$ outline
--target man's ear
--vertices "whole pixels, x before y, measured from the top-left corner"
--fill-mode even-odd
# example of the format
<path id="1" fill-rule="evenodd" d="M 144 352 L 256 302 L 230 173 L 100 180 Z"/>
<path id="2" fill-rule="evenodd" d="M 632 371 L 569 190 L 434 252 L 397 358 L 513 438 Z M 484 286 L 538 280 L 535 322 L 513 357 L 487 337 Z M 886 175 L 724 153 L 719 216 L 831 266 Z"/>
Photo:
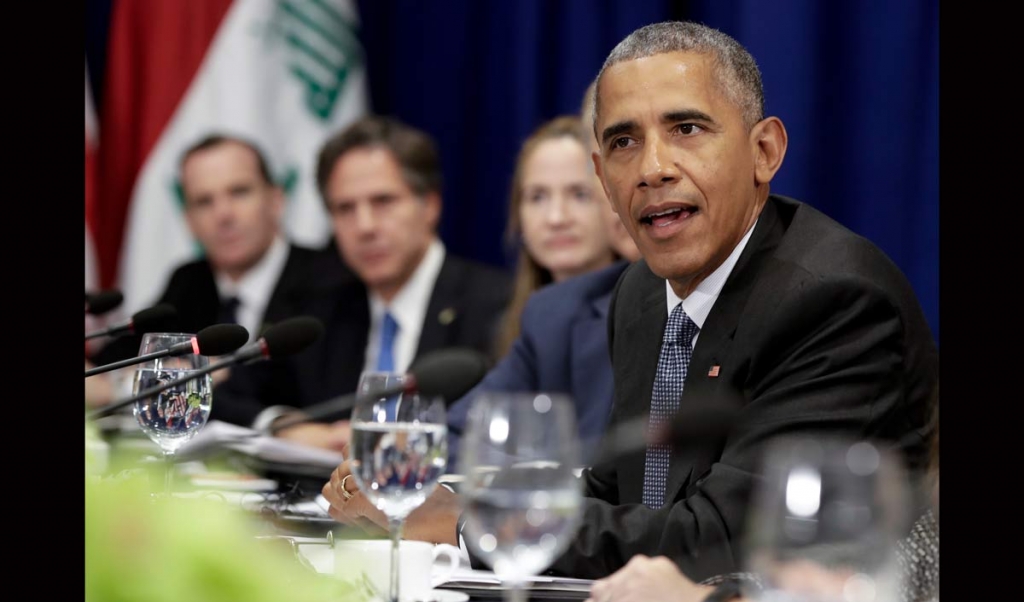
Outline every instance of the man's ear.
<path id="1" fill-rule="evenodd" d="M 788 136 L 782 121 L 776 117 L 768 117 L 759 122 L 752 128 L 750 138 L 755 158 L 755 183 L 759 185 L 769 183 L 782 164 L 788 143 Z"/>
<path id="2" fill-rule="evenodd" d="M 286 207 L 286 198 L 283 189 L 279 186 L 274 185 L 271 190 L 271 200 L 274 217 L 280 227 Z"/>
<path id="3" fill-rule="evenodd" d="M 442 206 L 441 198 L 439 192 L 428 192 L 423 196 L 423 200 L 426 210 L 426 217 L 432 229 L 436 231 L 439 223 Z"/>

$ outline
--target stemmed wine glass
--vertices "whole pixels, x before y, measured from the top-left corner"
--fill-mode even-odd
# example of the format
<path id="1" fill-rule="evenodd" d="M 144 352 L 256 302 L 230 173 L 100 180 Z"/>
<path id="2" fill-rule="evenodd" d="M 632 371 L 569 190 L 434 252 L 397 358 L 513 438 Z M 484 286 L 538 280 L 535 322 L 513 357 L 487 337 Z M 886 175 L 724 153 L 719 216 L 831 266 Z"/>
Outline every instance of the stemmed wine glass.
<path id="1" fill-rule="evenodd" d="M 174 454 L 196 434 L 207 422 L 212 404 L 212 376 L 206 374 L 165 390 L 155 395 L 141 399 L 135 403 L 133 413 L 143 432 L 160 447 L 166 464 L 166 471 L 164 493 L 170 495 Z M 139 365 L 134 377 L 133 394 L 188 376 L 192 372 L 206 368 L 209 364 L 209 357 L 195 354 L 188 354 L 153 359 Z M 151 354 L 191 340 L 194 335 L 183 333 L 148 333 L 143 336 L 139 355 Z"/>
<path id="2" fill-rule="evenodd" d="M 358 398 L 351 417 L 352 437 L 349 449 L 351 473 L 366 498 L 387 516 L 392 544 L 388 601 L 398 602 L 399 548 L 404 520 L 412 511 L 424 502 L 436 486 L 439 477 L 446 471 L 448 453 L 445 405 L 441 397 L 427 397 L 415 392 L 407 392 L 389 396 L 379 395 L 383 390 L 402 383 L 404 377 L 395 374 L 374 372 L 363 375 L 358 386 Z"/>
<path id="3" fill-rule="evenodd" d="M 766 601 L 837 602 L 894 602 L 899 600 L 900 582 L 895 543 L 907 526 L 909 495 L 902 463 L 891 452 L 871 442 L 840 439 L 785 438 L 770 445 L 765 456 L 766 479 L 753 495 L 746 538 L 748 568 L 765 579 L 765 590 L 754 594 L 757 599 Z"/>
<path id="4" fill-rule="evenodd" d="M 484 393 L 477 397 L 470 408 L 466 431 L 461 443 L 460 460 L 464 480 L 461 491 L 466 521 L 463 532 L 467 545 L 489 564 L 506 586 L 506 600 L 519 602 L 526 599 L 525 580 L 544 570 L 566 549 L 578 526 L 582 495 L 581 485 L 573 470 L 579 464 L 580 450 L 573 403 L 568 396 L 542 393 Z"/>

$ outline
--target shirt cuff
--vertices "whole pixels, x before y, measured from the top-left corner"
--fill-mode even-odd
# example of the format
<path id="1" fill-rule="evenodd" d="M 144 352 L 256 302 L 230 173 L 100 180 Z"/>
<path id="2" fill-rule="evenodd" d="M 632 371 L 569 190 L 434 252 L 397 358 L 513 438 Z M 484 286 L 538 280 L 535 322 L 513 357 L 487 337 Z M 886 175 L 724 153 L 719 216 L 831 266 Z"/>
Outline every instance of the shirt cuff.
<path id="1" fill-rule="evenodd" d="M 460 562 L 465 566 L 471 566 L 468 548 L 462 533 L 465 523 L 461 514 L 457 524 L 457 529 L 458 545 L 460 552 Z M 456 493 L 453 487 L 446 483 L 440 483 L 440 486 L 444 487 L 450 491 Z"/>
<path id="2" fill-rule="evenodd" d="M 297 408 L 281 405 L 276 405 L 267 408 L 261 411 L 253 422 L 251 428 L 257 431 L 263 432 L 267 432 L 274 421 L 281 417 L 291 413 L 298 412 Z"/>

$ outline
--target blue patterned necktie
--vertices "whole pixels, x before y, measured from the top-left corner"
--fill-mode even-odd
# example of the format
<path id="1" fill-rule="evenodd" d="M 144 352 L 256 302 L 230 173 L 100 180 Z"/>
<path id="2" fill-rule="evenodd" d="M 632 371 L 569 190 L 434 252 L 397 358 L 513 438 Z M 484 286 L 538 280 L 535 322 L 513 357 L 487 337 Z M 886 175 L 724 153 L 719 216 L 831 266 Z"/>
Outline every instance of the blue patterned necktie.
<path id="1" fill-rule="evenodd" d="M 381 329 L 380 347 L 378 357 L 376 369 L 379 372 L 394 372 L 395 366 L 393 351 L 395 337 L 399 328 L 398 324 L 390 313 L 386 312 L 383 317 Z"/>
<path id="2" fill-rule="evenodd" d="M 653 434 L 669 422 L 678 409 L 692 352 L 692 341 L 699 329 L 684 311 L 680 302 L 672 311 L 666 324 L 654 385 L 647 433 Z M 664 505 L 671 450 L 669 444 L 648 445 L 646 451 L 642 497 L 643 504 L 651 508 L 660 508 Z"/>

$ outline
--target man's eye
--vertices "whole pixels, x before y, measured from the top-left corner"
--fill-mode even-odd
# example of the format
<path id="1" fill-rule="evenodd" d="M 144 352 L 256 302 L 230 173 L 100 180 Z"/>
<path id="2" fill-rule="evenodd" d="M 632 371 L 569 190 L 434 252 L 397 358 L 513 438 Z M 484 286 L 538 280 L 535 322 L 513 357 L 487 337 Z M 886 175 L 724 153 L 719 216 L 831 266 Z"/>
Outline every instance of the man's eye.
<path id="1" fill-rule="evenodd" d="M 612 148 L 625 148 L 629 146 L 631 141 L 628 137 L 621 137 L 613 140 L 612 143 Z"/>
<path id="2" fill-rule="evenodd" d="M 704 130 L 699 126 L 695 124 L 687 123 L 678 126 L 679 132 L 685 135 L 689 135 L 697 133 Z"/>

